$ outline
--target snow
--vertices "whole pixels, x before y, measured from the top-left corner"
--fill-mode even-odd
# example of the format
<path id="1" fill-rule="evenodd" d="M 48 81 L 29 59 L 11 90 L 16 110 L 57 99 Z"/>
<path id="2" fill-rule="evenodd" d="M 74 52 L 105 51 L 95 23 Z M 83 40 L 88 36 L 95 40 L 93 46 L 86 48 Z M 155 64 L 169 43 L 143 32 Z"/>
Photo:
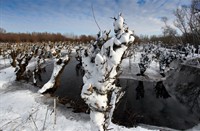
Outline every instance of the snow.
<path id="1" fill-rule="evenodd" d="M 122 31 L 124 22 L 124 18 L 120 15 L 122 15 L 121 12 L 118 16 L 118 18 L 114 21 L 113 26 L 114 24 L 114 29 L 115 33 L 120 30 Z"/>
<path id="2" fill-rule="evenodd" d="M 90 113 L 91 122 L 94 124 L 91 124 L 91 130 L 94 129 L 104 130 L 102 124 L 102 122 L 103 124 L 105 120 L 104 115 L 104 113 L 96 111 L 93 111 L 93 109 Z"/>
<path id="3" fill-rule="evenodd" d="M 53 88 L 55 84 L 56 80 L 55 82 L 55 79 L 60 72 L 66 64 L 64 63 L 70 59 L 68 58 L 70 57 L 66 56 L 61 59 L 63 59 L 61 64 L 59 65 L 56 63 L 60 60 L 59 59 L 55 59 L 54 63 L 54 67 L 53 72 L 50 79 L 39 91 L 41 93 L 43 93 L 49 89 Z"/>
<path id="4" fill-rule="evenodd" d="M 165 77 L 162 78 L 161 74 L 160 76 L 160 69 L 159 62 L 155 60 L 151 60 L 151 61 L 148 68 L 147 69 L 144 74 L 146 75 L 146 77 L 140 76 L 136 76 L 140 71 L 139 64 L 138 66 L 139 62 L 140 64 L 141 54 L 144 52 L 136 51 L 134 55 L 128 58 L 122 60 L 121 67 L 121 72 L 122 72 L 120 76 L 119 77 L 119 78 L 134 79 L 142 80 L 153 81 L 159 81 L 165 79 Z M 171 73 L 169 68 L 167 68 L 166 71 L 167 73 Z M 150 53 L 149 56 L 150 57 L 152 57 Z"/>
<path id="5" fill-rule="evenodd" d="M 11 59 L 5 58 L 3 58 L 0 54 L 0 69 L 6 67 L 10 65 L 11 61 Z"/>
<path id="6" fill-rule="evenodd" d="M 5 88 L 5 85 L 8 84 L 16 79 L 15 73 L 14 72 L 15 68 L 11 67 L 10 67 L 0 70 L 0 89 L 3 88 Z"/>
<path id="7" fill-rule="evenodd" d="M 4 131 L 16 130 L 17 131 L 32 131 L 36 130 L 53 131 L 90 131 L 90 124 L 89 115 L 85 114 L 81 114 L 73 113 L 71 109 L 67 109 L 65 106 L 58 104 L 57 110 L 56 125 L 54 125 L 53 98 L 48 96 L 41 95 L 37 92 L 36 88 L 28 84 L 18 83 L 13 83 L 13 84 L 2 89 L 0 86 L 0 129 Z M 140 127 L 132 128 L 127 128 L 120 126 L 118 126 L 112 123 L 110 127 L 115 131 L 140 131 L 142 130 L 147 131 L 148 129 Z M 100 114 L 95 118 L 99 121 L 102 117 L 98 117 L 102 115 Z M 4 70 L 6 73 L 11 75 L 8 70 Z M 5 82 L 9 82 L 8 80 Z M 45 120 L 46 117 L 46 122 Z"/>
<path id="8" fill-rule="evenodd" d="M 35 130 L 43 130 L 43 128 L 45 117 L 46 111 L 47 113 L 47 114 L 45 126 L 45 130 L 47 131 L 51 131 L 55 130 L 58 131 L 62 131 L 64 130 L 69 131 L 88 130 L 89 126 L 89 124 L 87 124 L 83 121 L 77 121 L 72 119 L 74 119 L 73 114 L 69 111 L 64 113 L 69 113 L 68 116 L 68 120 L 58 109 L 57 111 L 58 115 L 56 119 L 57 123 L 56 125 L 53 124 L 54 120 L 54 115 L 50 114 L 52 113 L 52 109 L 51 109 L 53 105 L 52 103 L 47 104 L 41 103 L 41 99 L 42 100 L 44 96 L 42 96 L 34 92 L 27 90 L 23 89 L 23 90 L 11 92 L 3 93 L 1 91 L 0 110 L 1 108 L 0 117 L 0 129 L 2 129 L 6 131 L 15 130 L 21 131 L 22 130 L 34 131 Z M 44 100 L 47 101 L 53 102 L 52 98 L 48 98 Z M 40 102 L 36 102 L 39 100 Z M 47 99 L 52 99 L 50 100 Z M 4 102 L 7 101 L 6 103 Z M 35 126 L 34 124 L 35 121 Z M 47 111 L 48 108 L 48 112 Z"/>
<path id="9" fill-rule="evenodd" d="M 187 131 L 199 131 L 200 129 L 200 124 L 197 125 L 190 129 L 186 130 Z"/>
<path id="10" fill-rule="evenodd" d="M 134 40 L 133 32 L 128 30 L 128 28 L 124 29 L 124 20 L 120 12 L 117 19 L 114 18 L 114 28 L 115 36 L 114 36 L 107 40 L 107 35 L 105 30 L 103 33 L 103 35 L 98 37 L 97 41 L 90 45 L 82 54 L 82 63 L 85 73 L 83 79 L 84 84 L 82 89 L 81 96 L 88 105 L 90 109 L 91 126 L 91 130 L 98 131 L 103 131 L 108 129 L 112 116 L 116 104 L 119 98 L 117 97 L 122 95 L 120 89 L 122 88 L 114 85 L 117 74 L 117 69 L 121 62 L 123 55 L 128 47 L 127 46 L 128 44 L 133 42 Z M 103 46 L 98 46 L 98 44 L 103 44 Z M 108 92 L 111 93 L 111 96 L 108 95 Z"/>
<path id="11" fill-rule="evenodd" d="M 73 113 L 71 109 L 69 109 L 62 105 L 58 103 L 57 110 L 56 125 L 53 125 L 54 121 L 53 102 L 54 98 L 46 95 L 42 95 L 37 92 L 38 89 L 29 84 L 27 84 L 20 82 L 15 82 L 15 75 L 14 70 L 16 69 L 12 67 L 8 67 L 0 70 L 0 130 L 7 131 L 13 130 L 20 131 L 33 131 L 37 130 L 54 131 L 91 131 L 89 115 L 81 113 Z M 142 125 L 135 127 L 129 128 L 121 126 L 111 123 L 108 129 L 112 129 L 114 131 L 150 131 L 155 130 L 153 131 L 166 130 L 174 130 L 172 129 L 152 126 L 146 125 Z M 131 59 L 133 65 L 139 61 L 140 54 L 136 54 L 136 58 Z M 186 131 L 196 131 L 200 130 L 200 124 L 188 130 Z M 123 67 L 129 65 L 129 58 L 122 61 Z M 154 71 L 157 65 L 156 62 L 150 63 L 150 68 Z M 98 122 L 103 120 L 100 113 L 95 118 Z M 101 63 L 102 58 L 98 60 Z M 45 115 L 46 117 L 46 123 L 45 120 Z M 31 66 L 33 63 L 29 65 Z"/>

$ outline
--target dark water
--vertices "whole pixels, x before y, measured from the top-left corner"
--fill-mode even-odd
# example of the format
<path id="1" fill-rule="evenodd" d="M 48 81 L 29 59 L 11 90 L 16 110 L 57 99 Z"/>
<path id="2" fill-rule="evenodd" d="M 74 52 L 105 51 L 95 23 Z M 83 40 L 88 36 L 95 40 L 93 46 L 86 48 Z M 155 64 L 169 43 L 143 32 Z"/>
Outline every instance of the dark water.
<path id="1" fill-rule="evenodd" d="M 176 72 L 164 82 L 145 82 L 134 80 L 120 79 L 119 83 L 122 87 L 126 89 L 126 93 L 119 103 L 116 107 L 113 118 L 113 122 L 126 126 L 133 126 L 137 123 L 141 123 L 172 128 L 181 130 L 190 128 L 194 126 L 200 122 L 200 116 L 199 112 L 200 108 L 198 108 L 200 100 L 200 69 L 184 66 L 182 66 L 179 71 Z M 72 99 L 80 99 L 80 95 L 82 83 L 82 76 L 79 74 L 78 76 L 75 68 L 78 63 L 72 54 L 70 62 L 66 66 L 61 76 L 60 81 L 60 87 L 56 90 L 55 95 L 62 97 L 69 97 Z M 48 81 L 51 75 L 52 71 L 53 64 L 49 64 L 46 69 L 47 71 L 46 73 L 42 74 L 43 84 Z M 193 104 L 194 100 L 197 104 Z M 193 96 L 196 92 L 196 97 Z"/>
<path id="2" fill-rule="evenodd" d="M 71 56 L 70 62 L 66 65 L 64 70 L 61 75 L 60 82 L 60 88 L 57 89 L 55 93 L 55 95 L 62 97 L 68 96 L 69 97 L 73 99 L 80 98 L 81 88 L 83 84 L 82 79 L 81 73 L 76 71 L 76 66 L 78 63 L 75 58 L 74 55 L 72 58 Z"/>
<path id="3" fill-rule="evenodd" d="M 73 99 L 78 98 L 80 98 L 81 87 L 83 82 L 82 83 L 82 78 L 81 73 L 76 71 L 76 65 L 80 62 L 77 62 L 74 56 L 75 55 L 72 55 L 69 62 L 65 67 L 61 75 L 59 80 L 60 82 L 60 87 L 55 91 L 54 95 L 61 97 L 68 97 Z M 53 61 L 50 62 L 49 61 L 46 67 L 46 72 L 45 72 L 41 74 L 42 80 L 43 81 L 38 81 L 38 85 L 41 87 L 49 80 L 53 71 Z"/>
<path id="4" fill-rule="evenodd" d="M 117 109 L 115 110 L 114 117 L 114 122 L 119 123 L 126 126 L 133 126 L 137 123 L 141 123 L 159 126 L 162 126 L 177 129 L 187 129 L 199 123 L 200 114 L 196 112 L 198 111 L 191 112 L 189 107 L 188 106 L 181 103 L 180 102 L 176 97 L 176 96 L 168 92 L 164 84 L 159 83 L 147 82 L 141 82 L 141 81 L 121 79 L 120 82 L 122 87 L 126 86 L 127 90 L 125 95 L 120 102 Z"/>
<path id="5" fill-rule="evenodd" d="M 45 68 L 46 72 L 42 72 L 41 75 L 42 81 L 38 79 L 37 81 L 37 85 L 40 87 L 42 87 L 47 81 L 48 83 L 48 81 L 50 78 L 53 71 L 53 61 L 48 60 L 47 62 L 46 60 L 46 67 Z"/>

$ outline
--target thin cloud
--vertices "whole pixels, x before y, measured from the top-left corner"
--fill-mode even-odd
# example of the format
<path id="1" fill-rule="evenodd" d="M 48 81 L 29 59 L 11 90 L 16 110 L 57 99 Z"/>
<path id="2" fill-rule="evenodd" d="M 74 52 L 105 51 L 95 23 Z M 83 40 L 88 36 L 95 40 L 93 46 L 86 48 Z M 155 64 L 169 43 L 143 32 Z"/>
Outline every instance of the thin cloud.
<path id="1" fill-rule="evenodd" d="M 165 16 L 169 18 L 169 23 L 172 24 L 174 19 L 173 12 L 178 6 L 186 4 L 187 5 L 189 4 L 188 0 L 122 0 L 75 0 L 36 0 L 1 0 L 0 9 L 1 7 L 1 26 L 10 32 L 30 32 L 34 31 L 43 32 L 59 32 L 63 33 L 86 34 L 95 34 L 99 31 L 93 19 L 91 5 L 93 5 L 96 18 L 103 31 L 105 29 L 112 29 L 113 20 L 109 18 L 115 16 L 120 12 L 122 12 L 130 29 L 135 30 L 136 34 L 140 35 L 141 34 L 157 34 L 161 33 L 161 29 L 162 23 L 159 18 Z"/>

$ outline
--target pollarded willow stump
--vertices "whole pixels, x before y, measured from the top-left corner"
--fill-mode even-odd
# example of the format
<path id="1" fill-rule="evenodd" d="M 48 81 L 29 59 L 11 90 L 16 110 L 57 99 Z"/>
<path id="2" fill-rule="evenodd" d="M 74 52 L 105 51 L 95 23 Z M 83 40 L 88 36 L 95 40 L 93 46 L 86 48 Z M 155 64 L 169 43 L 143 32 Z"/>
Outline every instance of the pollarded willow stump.
<path id="1" fill-rule="evenodd" d="M 85 72 L 83 79 L 84 84 L 82 89 L 81 96 L 88 105 L 90 109 L 91 127 L 92 131 L 103 131 L 107 130 L 111 120 L 115 107 L 115 105 L 119 100 L 123 94 L 120 87 L 116 87 L 115 82 L 117 77 L 117 73 L 124 54 L 129 44 L 133 42 L 134 40 L 133 32 L 124 27 L 124 20 L 120 13 L 118 17 L 114 22 L 114 28 L 115 36 L 109 38 L 108 35 L 110 34 L 104 31 L 102 37 L 98 37 L 96 41 L 88 48 L 82 52 L 82 64 L 84 68 Z"/>

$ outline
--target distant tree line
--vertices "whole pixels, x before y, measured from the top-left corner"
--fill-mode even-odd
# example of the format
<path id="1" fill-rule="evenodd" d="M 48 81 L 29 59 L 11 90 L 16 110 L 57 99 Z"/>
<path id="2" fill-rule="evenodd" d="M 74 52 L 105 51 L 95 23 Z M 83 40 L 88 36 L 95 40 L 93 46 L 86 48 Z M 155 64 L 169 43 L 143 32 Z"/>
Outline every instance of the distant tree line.
<path id="1" fill-rule="evenodd" d="M 182 44 L 184 45 L 188 43 L 191 44 L 196 45 L 194 46 L 200 45 L 200 0 L 191 0 L 191 5 L 189 6 L 184 6 L 177 8 L 174 12 L 175 19 L 173 25 L 174 23 L 174 27 L 168 24 L 168 18 L 166 17 L 162 17 L 162 19 L 161 19 L 164 24 L 163 28 L 162 26 L 162 31 L 163 35 L 155 36 L 157 35 L 149 36 L 142 36 L 140 37 L 141 41 L 148 42 L 158 43 L 160 42 L 164 44 L 171 45 L 178 44 Z M 181 35 L 180 36 L 177 32 L 178 29 L 180 33 L 181 31 Z"/>
<path id="2" fill-rule="evenodd" d="M 150 42 L 156 44 L 161 43 L 167 45 L 174 45 L 179 44 L 186 45 L 187 43 L 195 45 L 195 46 L 200 45 L 200 0 L 191 0 L 191 5 L 189 6 L 184 6 L 177 8 L 174 12 L 175 19 L 174 20 L 174 27 L 170 26 L 168 22 L 168 18 L 166 17 L 162 17 L 161 21 L 165 24 L 164 25 L 161 29 L 162 29 L 162 35 L 145 36 L 143 35 L 139 37 L 135 35 L 135 39 L 134 43 L 141 43 L 141 42 L 145 43 Z M 59 33 L 56 34 L 54 33 L 6 33 L 6 29 L 0 28 L 0 42 L 34 42 L 53 41 L 51 42 L 61 41 L 82 42 L 86 43 L 90 41 L 95 39 L 94 37 L 89 35 L 89 36 L 85 35 L 77 36 L 69 37 L 71 36 L 65 36 Z M 177 31 L 178 29 L 181 34 L 176 33 L 179 31 Z"/>
<path id="3" fill-rule="evenodd" d="M 35 32 L 33 33 L 7 33 L 5 32 L 7 31 L 2 28 L 0 28 L 0 42 L 31 42 L 46 42 L 50 41 L 53 42 L 64 41 L 77 42 L 81 42 L 85 43 L 90 42 L 90 41 L 96 39 L 93 36 L 89 35 L 84 35 L 69 37 L 71 36 L 65 36 L 60 33 L 46 33 L 48 32 L 42 33 Z"/>

